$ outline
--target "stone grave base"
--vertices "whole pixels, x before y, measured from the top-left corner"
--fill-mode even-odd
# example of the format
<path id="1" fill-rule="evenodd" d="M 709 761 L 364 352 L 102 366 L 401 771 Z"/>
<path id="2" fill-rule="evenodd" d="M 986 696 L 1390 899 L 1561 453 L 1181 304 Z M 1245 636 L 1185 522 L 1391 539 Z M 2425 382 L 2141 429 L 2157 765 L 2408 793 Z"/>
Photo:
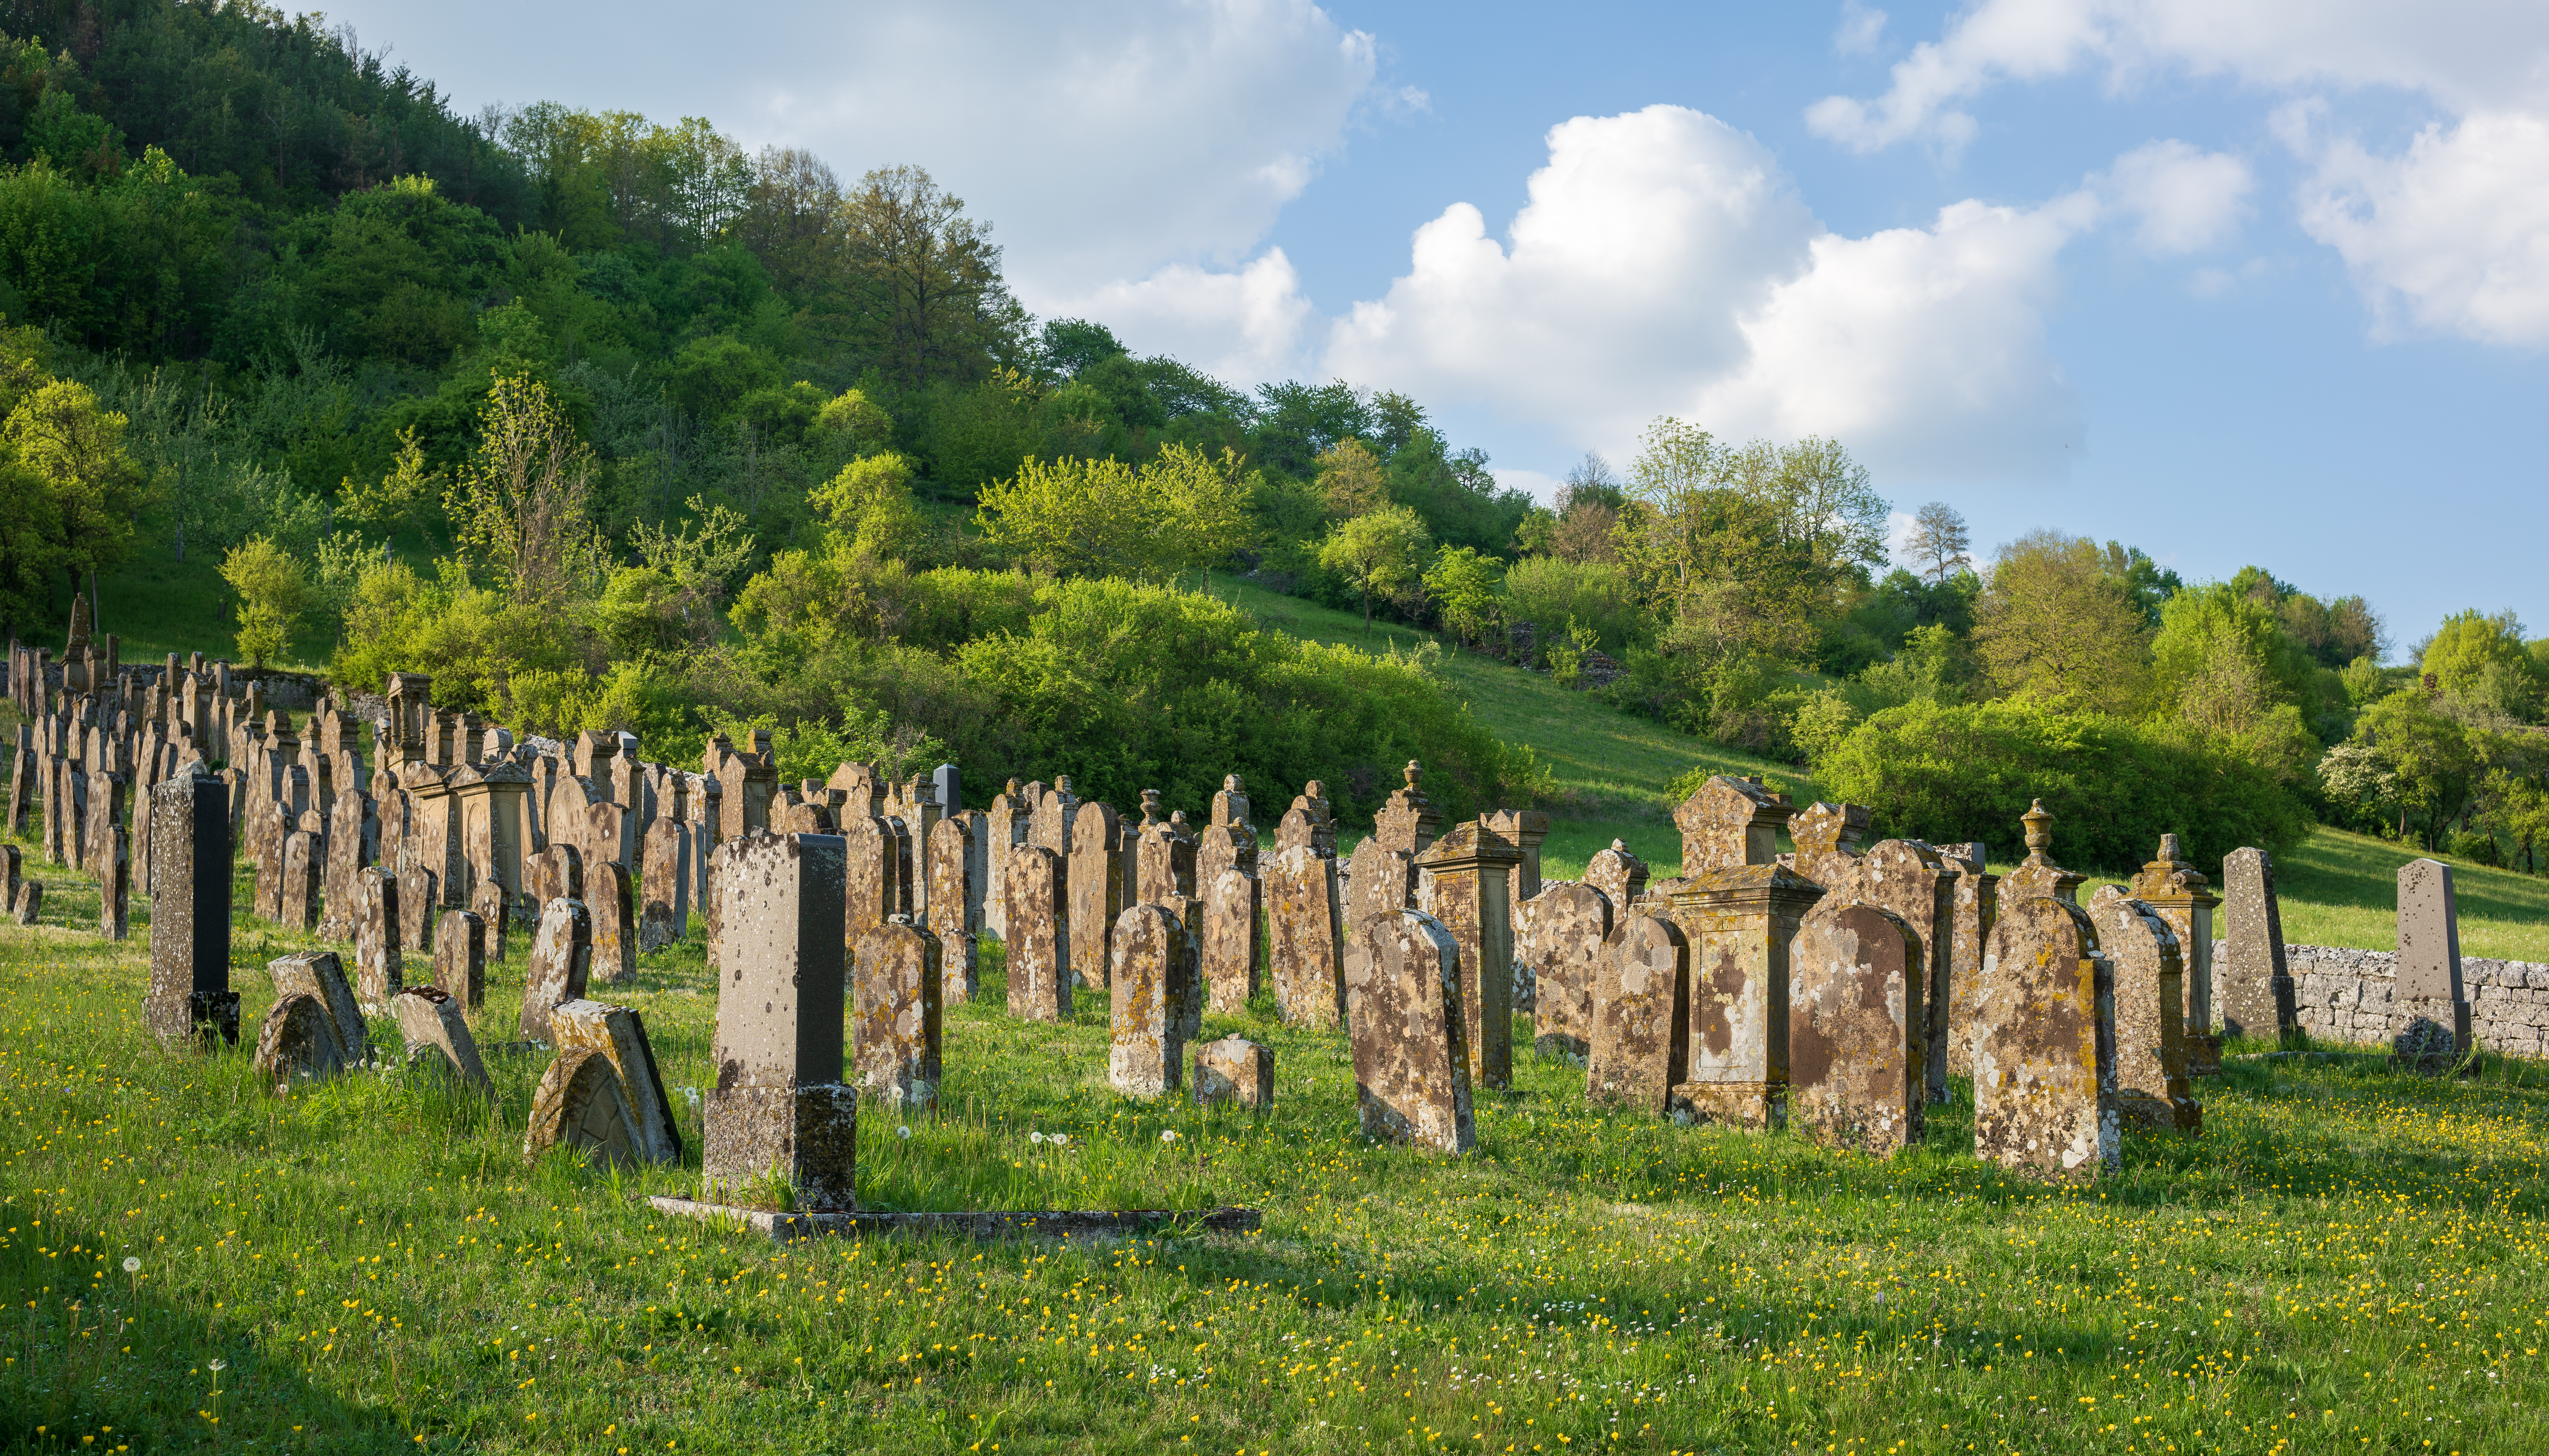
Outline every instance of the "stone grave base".
<path id="1" fill-rule="evenodd" d="M 1253 1231 L 1262 1226 L 1262 1211 L 1228 1206 L 1195 1214 L 1162 1210 L 906 1213 L 846 1211 L 786 1213 L 658 1196 L 647 1201 L 659 1213 L 741 1225 L 782 1242 L 817 1235 L 946 1231 L 987 1239 L 1013 1235 L 1062 1236 L 1096 1234 L 1136 1235 L 1167 1226 L 1182 1226 L 1224 1231 Z"/>
<path id="2" fill-rule="evenodd" d="M 2188 1076 L 2207 1076 L 2218 1075 L 2221 1069 L 2222 1037 L 2218 1034 L 2190 1034 L 2185 1037 Z"/>
<path id="3" fill-rule="evenodd" d="M 2200 1136 L 2202 1131 L 2202 1108 L 2192 1099 L 2167 1099 L 2129 1088 L 2118 1095 L 2117 1107 L 2124 1126 L 2146 1132 L 2173 1133 Z"/>
<path id="4" fill-rule="evenodd" d="M 1754 1131 L 1769 1131 L 1785 1127 L 1786 1120 L 1786 1085 L 1767 1082 L 1686 1082 L 1671 1086 L 1666 1099 L 1667 1114 L 1678 1124 L 1712 1123 Z"/>

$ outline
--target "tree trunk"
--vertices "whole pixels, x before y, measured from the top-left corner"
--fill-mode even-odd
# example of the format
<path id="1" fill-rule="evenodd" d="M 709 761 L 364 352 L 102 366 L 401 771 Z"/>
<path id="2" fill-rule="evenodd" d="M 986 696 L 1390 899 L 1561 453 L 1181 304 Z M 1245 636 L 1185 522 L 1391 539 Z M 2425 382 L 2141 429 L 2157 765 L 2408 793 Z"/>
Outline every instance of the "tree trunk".
<path id="1" fill-rule="evenodd" d="M 1367 587 L 1363 594 L 1364 600 L 1364 624 L 1367 637 L 1370 633 L 1372 621 L 1371 616 L 1371 603 L 1369 591 Z"/>

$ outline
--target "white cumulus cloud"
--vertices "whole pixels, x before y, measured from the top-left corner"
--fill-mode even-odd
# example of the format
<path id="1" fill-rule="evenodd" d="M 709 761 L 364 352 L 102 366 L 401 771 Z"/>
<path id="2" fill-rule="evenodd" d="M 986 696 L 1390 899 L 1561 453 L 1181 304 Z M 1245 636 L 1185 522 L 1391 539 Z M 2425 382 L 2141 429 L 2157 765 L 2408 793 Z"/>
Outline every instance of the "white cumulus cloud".
<path id="1" fill-rule="evenodd" d="M 1251 382 L 1286 377 L 1303 371 L 1303 328 L 1313 310 L 1290 260 L 1280 248 L 1273 248 L 1234 271 L 1213 271 L 1186 264 L 1171 265 L 1140 281 L 1112 283 L 1056 309 L 1056 317 L 1083 316 L 1101 320 L 1136 352 L 1170 354 L 1224 380 Z"/>
<path id="2" fill-rule="evenodd" d="M 2216 245 L 2235 228 L 2255 180 L 2246 162 L 2234 155 L 2204 151 L 2185 142 L 2173 139 L 2149 143 L 2119 158 L 2104 180 L 2112 202 L 2138 218 L 2137 239 L 2145 249 L 2162 254 L 2191 253 Z"/>

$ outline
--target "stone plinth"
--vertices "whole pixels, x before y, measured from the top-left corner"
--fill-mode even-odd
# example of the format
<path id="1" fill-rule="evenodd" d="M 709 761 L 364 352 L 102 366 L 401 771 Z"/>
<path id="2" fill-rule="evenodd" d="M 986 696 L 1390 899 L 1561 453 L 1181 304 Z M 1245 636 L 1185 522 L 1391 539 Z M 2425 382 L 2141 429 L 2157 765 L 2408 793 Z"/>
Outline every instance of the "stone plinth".
<path id="1" fill-rule="evenodd" d="M 710 1195 L 751 1203 L 772 1181 L 786 1184 L 802 1209 L 855 1208 L 856 1089 L 842 1082 L 845 961 L 844 916 L 847 847 L 838 836 L 754 838 L 720 847 L 725 954 L 713 1053 L 717 1084 L 706 1101 L 703 1176 Z"/>
<path id="2" fill-rule="evenodd" d="M 1197 1105 L 1224 1102 L 1251 1108 L 1271 1107 L 1274 1099 L 1274 1054 L 1272 1048 L 1235 1035 L 1193 1047 L 1193 1098 Z"/>
<path id="3" fill-rule="evenodd" d="M 1461 960 L 1464 1040 L 1471 1051 L 1474 1084 L 1497 1089 L 1511 1088 L 1513 952 L 1510 905 L 1507 899 L 1511 871 L 1521 851 L 1478 823 L 1456 826 L 1415 859 L 1419 874 L 1420 908 L 1454 935 Z"/>
<path id="4" fill-rule="evenodd" d="M 165 1045 L 236 1045 L 238 1038 L 238 997 L 230 987 L 229 967 L 232 910 L 231 854 L 227 801 L 221 781 L 200 773 L 188 773 L 154 786 L 148 796 L 156 858 L 150 932 L 150 981 L 144 1009 L 148 1030 Z M 41 887 L 29 879 L 19 888 L 20 895 L 41 896 Z"/>
<path id="5" fill-rule="evenodd" d="M 1783 1118 L 1789 1068 L 1790 950 L 1803 916 L 1824 896 L 1823 887 L 1779 864 L 1756 864 L 1717 869 L 1684 880 L 1670 891 L 1668 916 L 1684 934 L 1691 951 L 1689 1081 L 1674 1088 L 1674 1105 L 1696 1119 L 1757 1129 L 1778 1126 Z"/>

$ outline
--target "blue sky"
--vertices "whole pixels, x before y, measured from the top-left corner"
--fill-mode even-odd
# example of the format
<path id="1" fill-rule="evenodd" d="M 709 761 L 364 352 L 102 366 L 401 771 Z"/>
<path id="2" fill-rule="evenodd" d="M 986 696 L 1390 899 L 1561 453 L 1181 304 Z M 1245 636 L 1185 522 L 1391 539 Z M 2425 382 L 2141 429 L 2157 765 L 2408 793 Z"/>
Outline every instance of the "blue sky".
<path id="1" fill-rule="evenodd" d="M 2549 629 L 2549 475 L 2537 446 L 2549 377 L 2549 6 L 2486 0 L 1986 0 L 1970 5 L 1465 5 L 1215 0 L 899 6 L 359 0 L 328 14 L 442 85 L 464 109 L 543 99 L 711 120 L 746 143 L 807 146 L 843 173 L 916 161 L 994 224 L 1014 286 L 1037 314 L 1104 319 L 1138 349 L 1174 352 L 1235 380 L 1333 376 L 1412 394 L 1512 483 L 1544 492 L 1587 448 L 1624 462 L 1646 420 L 1671 412 L 1735 438 L 1829 433 L 1848 443 L 1901 512 L 1942 499 L 1964 510 L 1983 549 L 2041 525 L 2134 543 L 2194 580 L 2257 563 L 2316 593 L 2370 596 L 2402 651 L 2457 608 L 2515 609 L 2535 636 Z"/>

